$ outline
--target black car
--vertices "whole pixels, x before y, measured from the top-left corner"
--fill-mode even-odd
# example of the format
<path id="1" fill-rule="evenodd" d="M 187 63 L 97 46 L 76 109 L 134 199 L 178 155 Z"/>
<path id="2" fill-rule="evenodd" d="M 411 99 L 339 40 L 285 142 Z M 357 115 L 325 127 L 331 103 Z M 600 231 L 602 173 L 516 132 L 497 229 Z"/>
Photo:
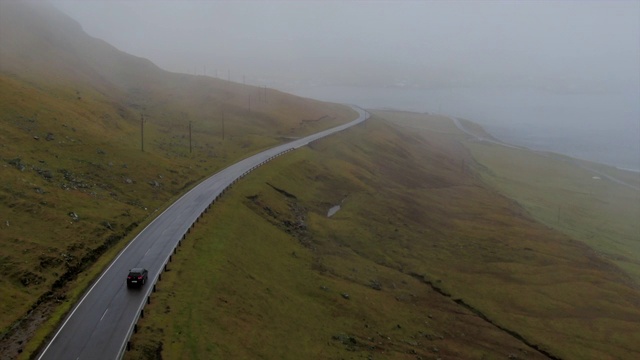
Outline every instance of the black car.
<path id="1" fill-rule="evenodd" d="M 148 275 L 148 271 L 144 268 L 133 268 L 129 270 L 129 273 L 127 277 L 127 286 L 130 287 L 136 286 L 140 287 L 144 285 L 146 283 Z"/>

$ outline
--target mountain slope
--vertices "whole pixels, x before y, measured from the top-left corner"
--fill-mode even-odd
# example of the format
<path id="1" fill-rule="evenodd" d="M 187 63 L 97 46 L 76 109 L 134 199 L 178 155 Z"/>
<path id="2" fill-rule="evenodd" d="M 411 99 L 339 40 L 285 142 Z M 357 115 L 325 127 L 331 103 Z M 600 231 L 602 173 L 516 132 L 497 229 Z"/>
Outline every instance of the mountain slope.
<path id="1" fill-rule="evenodd" d="M 217 79 L 165 72 L 147 60 L 123 53 L 101 40 L 88 36 L 75 21 L 45 2 L 1 1 L 0 6 L 0 129 L 0 267 L 0 350 L 19 345 L 45 320 L 52 319 L 44 329 L 51 329 L 100 269 L 134 234 L 172 199 L 204 177 L 258 150 L 353 119 L 357 115 L 348 107 L 299 98 L 270 89 L 239 85 Z"/>
<path id="2" fill-rule="evenodd" d="M 372 111 L 373 117 L 365 123 L 281 157 L 245 177 L 221 199 L 186 238 L 158 286 L 133 337 L 128 359 L 260 358 L 277 359 L 636 359 L 640 353 L 640 291 L 637 280 L 622 271 L 613 260 L 579 241 L 537 221 L 522 206 L 483 182 L 482 175 L 489 170 L 473 159 L 486 149 L 469 151 L 470 144 L 450 119 L 433 115 Z M 531 152 L 520 156 L 526 164 L 539 156 Z M 581 169 L 565 165 L 569 174 L 581 174 Z M 545 181 L 532 171 L 531 183 Z M 339 204 L 339 211 L 328 217 L 328 211 Z M 408 129 L 410 120 L 419 125 Z"/>

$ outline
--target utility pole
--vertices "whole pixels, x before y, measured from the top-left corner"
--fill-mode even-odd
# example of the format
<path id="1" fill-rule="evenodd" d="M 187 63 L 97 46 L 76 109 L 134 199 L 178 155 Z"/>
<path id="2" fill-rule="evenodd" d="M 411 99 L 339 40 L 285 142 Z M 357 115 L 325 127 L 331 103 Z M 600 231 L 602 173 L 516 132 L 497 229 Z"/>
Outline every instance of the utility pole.
<path id="1" fill-rule="evenodd" d="M 144 152 L 144 116 L 145 115 L 141 114 L 141 151 Z"/>
<path id="2" fill-rule="evenodd" d="M 224 109 L 222 112 L 222 140 L 224 140 L 225 136 L 224 115 Z"/>

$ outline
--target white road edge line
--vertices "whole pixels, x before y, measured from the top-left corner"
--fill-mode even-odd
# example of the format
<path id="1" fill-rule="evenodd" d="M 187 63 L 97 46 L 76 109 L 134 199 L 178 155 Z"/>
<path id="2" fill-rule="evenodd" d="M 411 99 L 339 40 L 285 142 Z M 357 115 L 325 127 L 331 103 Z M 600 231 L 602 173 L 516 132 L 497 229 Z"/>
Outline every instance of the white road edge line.
<path id="1" fill-rule="evenodd" d="M 100 323 L 104 318 L 109 309 L 107 308 L 104 312 L 101 318 L 100 319 Z"/>
<path id="2" fill-rule="evenodd" d="M 118 255 L 102 273 L 100 277 L 94 282 L 90 289 L 86 292 L 82 298 L 76 305 L 73 310 L 66 318 L 64 322 L 58 329 L 58 330 L 48 343 L 44 350 L 43 350 L 37 360 L 41 360 L 51 345 L 53 343 L 67 323 L 72 317 L 73 315 L 94 288 L 106 274 L 109 270 L 132 244 L 136 242 L 140 235 L 140 232 Z M 149 226 L 155 222 L 164 212 L 168 211 L 171 205 L 160 214 L 146 226 Z M 177 200 L 176 201 L 187 195 L 191 191 L 189 191 Z"/>
<path id="3" fill-rule="evenodd" d="M 71 313 L 67 315 L 65 320 L 48 343 L 47 345 L 37 358 L 37 360 L 41 360 L 67 323 L 73 316 L 73 315 L 81 305 L 94 288 L 129 247 L 138 239 L 142 231 L 122 250 L 121 250 L 117 257 L 113 259 L 109 266 L 104 270 L 102 272 L 100 276 L 83 296 L 80 301 L 76 304 Z M 172 204 L 161 213 L 157 215 L 145 228 L 150 226 L 174 205 Z M 199 184 L 196 184 L 193 188 L 176 200 L 174 204 L 191 193 Z M 363 111 L 362 115 L 366 118 L 360 122 L 367 120 L 370 116 L 366 111 L 361 109 Z M 296 149 L 307 145 L 309 143 L 292 148 Z M 357 111 L 360 116 L 360 111 Z M 342 129 L 335 132 L 343 130 Z M 127 339 L 125 339 L 126 344 Z M 234 164 L 229 166 L 236 165 Z"/>

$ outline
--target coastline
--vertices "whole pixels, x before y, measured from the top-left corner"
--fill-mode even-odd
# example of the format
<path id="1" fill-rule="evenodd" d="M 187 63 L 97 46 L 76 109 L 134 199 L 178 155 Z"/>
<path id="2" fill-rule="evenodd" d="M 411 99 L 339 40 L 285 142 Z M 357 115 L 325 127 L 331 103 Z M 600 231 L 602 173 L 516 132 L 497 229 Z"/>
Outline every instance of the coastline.
<path id="1" fill-rule="evenodd" d="M 491 89 L 467 88 L 435 89 L 396 87 L 307 86 L 298 85 L 286 87 L 283 91 L 324 101 L 355 104 L 363 108 L 437 114 L 453 118 L 470 119 L 481 126 L 495 138 L 502 142 L 536 151 L 555 153 L 586 161 L 614 167 L 620 170 L 640 174 L 640 105 L 633 91 L 603 94 L 585 93 L 556 93 L 545 90 L 519 87 L 507 88 L 496 87 Z"/>
<path id="2" fill-rule="evenodd" d="M 457 118 L 450 118 L 458 129 L 471 137 L 475 140 L 482 142 L 488 142 L 502 146 L 509 147 L 507 148 L 521 149 L 540 154 L 554 154 L 564 156 L 574 160 L 573 163 L 581 168 L 593 173 L 599 177 L 600 176 L 620 185 L 625 186 L 634 190 L 640 191 L 640 187 L 621 180 L 585 164 L 584 162 L 591 162 L 588 160 L 572 158 L 573 157 L 546 151 L 541 151 L 522 146 L 513 145 L 502 141 L 473 133 L 470 129 L 465 128 L 462 122 Z M 640 174 L 640 170 L 623 169 L 613 166 L 616 169 L 622 171 L 627 171 Z M 601 165 L 610 166 L 612 165 L 602 164 Z"/>

